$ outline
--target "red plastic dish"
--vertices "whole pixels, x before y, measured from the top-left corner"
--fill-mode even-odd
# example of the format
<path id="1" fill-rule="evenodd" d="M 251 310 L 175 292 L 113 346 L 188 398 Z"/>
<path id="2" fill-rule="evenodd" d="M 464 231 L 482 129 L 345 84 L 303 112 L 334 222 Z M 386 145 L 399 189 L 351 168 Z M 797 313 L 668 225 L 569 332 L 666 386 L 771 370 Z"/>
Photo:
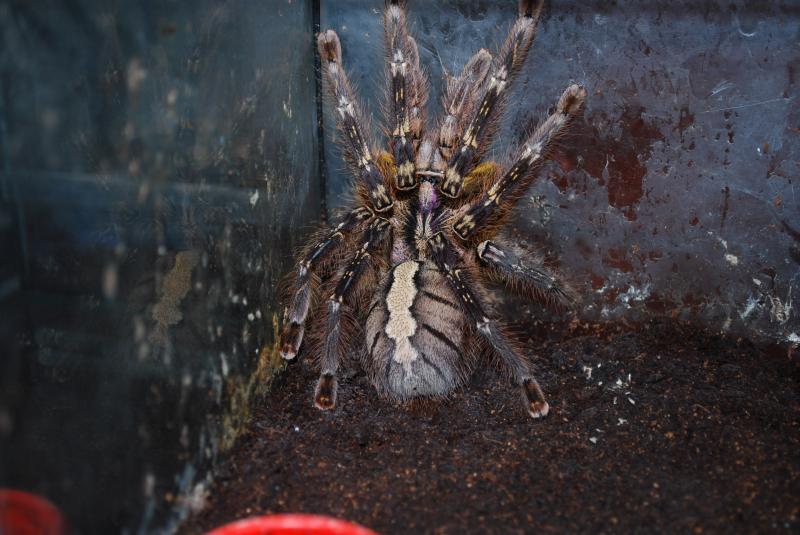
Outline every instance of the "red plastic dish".
<path id="1" fill-rule="evenodd" d="M 57 508 L 45 499 L 26 492 L 6 489 L 0 489 L 0 533 L 4 535 L 63 535 L 66 531 L 66 526 L 63 516 Z"/>
<path id="2" fill-rule="evenodd" d="M 210 532 L 206 535 L 378 535 L 374 532 L 356 524 L 322 516 L 302 514 L 283 514 L 249 518 L 225 525 Z"/>

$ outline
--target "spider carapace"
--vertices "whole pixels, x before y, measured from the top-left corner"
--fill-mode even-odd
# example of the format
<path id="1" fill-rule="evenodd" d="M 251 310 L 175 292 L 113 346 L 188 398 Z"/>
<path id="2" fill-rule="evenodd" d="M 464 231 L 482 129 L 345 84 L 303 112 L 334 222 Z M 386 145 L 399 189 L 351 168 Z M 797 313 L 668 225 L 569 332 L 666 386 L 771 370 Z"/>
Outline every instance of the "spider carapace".
<path id="1" fill-rule="evenodd" d="M 543 302 L 563 305 L 572 302 L 572 293 L 556 274 L 499 235 L 513 207 L 534 180 L 552 145 L 582 108 L 587 92 L 576 84 L 565 89 L 553 113 L 534 129 L 506 164 L 483 161 L 505 107 L 509 86 L 525 60 L 536 33 L 542 2 L 520 1 L 518 17 L 495 56 L 482 49 L 471 57 L 459 75 L 448 78 L 442 101 L 443 112 L 432 128 L 426 128 L 427 81 L 414 38 L 409 35 L 403 2 L 388 2 L 384 15 L 387 78 L 385 128 L 389 151 L 375 151 L 359 105 L 344 69 L 339 38 L 331 29 L 317 36 L 322 71 L 332 100 L 344 159 L 353 175 L 353 202 L 337 225 L 320 231 L 307 245 L 295 269 L 286 301 L 281 347 L 283 359 L 294 360 L 304 340 L 305 324 L 309 322 L 306 353 L 318 358 L 320 373 L 313 400 L 319 409 L 330 409 L 336 405 L 337 374 L 344 352 L 355 352 L 378 393 L 396 400 L 446 395 L 465 382 L 484 348 L 496 354 L 523 395 L 530 416 L 544 417 L 550 408 L 534 376 L 531 359 L 510 340 L 489 304 L 486 283 L 491 279 L 502 279 L 510 289 Z"/>

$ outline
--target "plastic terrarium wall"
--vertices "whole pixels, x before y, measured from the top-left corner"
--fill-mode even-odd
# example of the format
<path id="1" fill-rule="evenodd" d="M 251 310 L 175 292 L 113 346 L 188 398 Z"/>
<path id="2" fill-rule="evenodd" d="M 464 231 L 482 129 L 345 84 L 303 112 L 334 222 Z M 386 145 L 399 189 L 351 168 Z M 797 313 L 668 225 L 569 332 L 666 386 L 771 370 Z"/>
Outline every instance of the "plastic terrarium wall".
<path id="1" fill-rule="evenodd" d="M 258 440 L 253 418 L 283 426 L 259 440 L 266 475 L 258 481 L 274 498 L 244 498 L 234 513 L 205 514 L 209 522 L 284 508 L 269 479 L 282 470 L 269 441 L 317 425 L 336 427 L 336 420 L 312 412 L 309 389 L 287 380 L 275 348 L 281 320 L 277 282 L 291 268 L 292 254 L 322 217 L 337 218 L 350 180 L 335 144 L 330 106 L 317 121 L 319 90 L 314 55 L 315 22 L 339 32 L 349 73 L 375 123 L 382 119 L 383 60 L 382 0 L 138 2 L 76 0 L 41 4 L 6 2 L 0 10 L 0 487 L 25 489 L 51 499 L 78 533 L 174 531 L 190 514 L 214 505 L 212 482 L 236 471 L 229 462 L 238 437 Z M 800 148 L 797 72 L 800 67 L 800 10 L 792 2 L 582 2 L 548 1 L 533 53 L 513 83 L 509 112 L 491 154 L 497 158 L 545 115 L 568 83 L 582 83 L 589 92 L 586 109 L 519 205 L 508 234 L 521 243 L 533 245 L 575 285 L 582 302 L 570 315 L 551 315 L 521 299 L 500 304 L 526 339 L 586 335 L 581 325 L 613 326 L 629 333 L 657 318 L 752 341 L 785 361 L 800 342 L 800 201 L 796 193 Z M 430 114 L 436 116 L 443 78 L 456 72 L 478 47 L 494 48 L 515 16 L 516 1 L 408 1 L 409 19 L 431 82 Z M 432 440 L 457 450 L 463 445 L 445 416 L 423 416 L 383 401 L 377 414 L 406 414 L 403 426 L 423 425 Z M 569 400 L 568 388 L 556 385 L 565 357 L 555 350 L 544 362 L 545 383 Z M 401 446 L 341 423 L 362 451 Z M 363 461 L 338 443 L 317 453 L 344 464 Z M 567 371 L 589 381 L 598 363 L 584 356 Z M 348 513 L 369 524 L 369 515 L 342 505 L 315 512 Z M 281 419 L 282 390 L 302 399 Z M 317 466 L 299 446 L 295 463 Z M 587 434 L 600 426 L 582 411 Z M 491 422 L 494 416 L 467 412 L 465 418 Z M 388 425 L 364 418 L 358 422 L 378 430 Z M 446 524 L 431 520 L 416 527 L 429 530 Z M 344 399 L 363 399 L 356 386 Z M 575 406 L 597 395 L 579 394 Z M 573 418 L 565 402 L 560 414 Z"/>
<path id="2" fill-rule="evenodd" d="M 319 217 L 320 195 L 317 168 L 311 6 L 305 3 L 239 2 L 53 2 L 46 5 L 7 2 L 0 6 L 0 83 L 2 134 L 2 356 L 0 485 L 36 490 L 59 506 L 76 529 L 83 533 L 146 532 L 176 525 L 203 495 L 208 470 L 223 454 L 243 426 L 252 395 L 267 388 L 272 367 L 277 283 L 302 235 L 297 231 Z"/>

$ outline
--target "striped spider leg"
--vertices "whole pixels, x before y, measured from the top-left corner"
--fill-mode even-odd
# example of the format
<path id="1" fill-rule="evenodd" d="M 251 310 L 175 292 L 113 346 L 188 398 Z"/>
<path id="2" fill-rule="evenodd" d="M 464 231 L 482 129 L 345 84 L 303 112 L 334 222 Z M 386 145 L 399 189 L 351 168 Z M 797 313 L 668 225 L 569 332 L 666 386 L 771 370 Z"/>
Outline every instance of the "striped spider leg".
<path id="1" fill-rule="evenodd" d="M 362 244 L 343 272 L 327 302 L 327 322 L 321 364 L 321 370 L 314 397 L 315 406 L 320 409 L 330 409 L 334 407 L 336 402 L 337 384 L 336 376 L 343 345 L 340 338 L 341 332 L 341 321 L 342 308 L 346 303 L 346 299 L 352 294 L 365 270 L 372 260 L 372 255 L 379 249 L 386 237 L 390 224 L 388 220 L 378 217 L 373 220 L 363 235 Z"/>
<path id="2" fill-rule="evenodd" d="M 467 205 L 453 224 L 453 231 L 460 240 L 467 242 L 496 228 L 498 222 L 509 213 L 520 196 L 528 189 L 548 155 L 549 150 L 556 139 L 566 131 L 571 119 L 580 112 L 587 94 L 585 89 L 577 85 L 571 85 L 563 93 L 558 103 L 556 111 L 537 128 L 524 143 L 517 158 L 507 171 L 478 199 Z"/>
<path id="3" fill-rule="evenodd" d="M 384 15 L 384 23 L 388 72 L 387 96 L 389 115 L 387 122 L 391 127 L 389 144 L 396 169 L 394 184 L 397 189 L 403 191 L 414 189 L 417 184 L 415 157 L 425 121 L 425 106 L 428 90 L 428 83 L 419 61 L 419 55 L 416 41 L 409 35 L 404 9 L 394 0 L 387 8 Z"/>
<path id="4" fill-rule="evenodd" d="M 285 310 L 281 340 L 281 357 L 286 360 L 293 360 L 298 352 L 303 340 L 305 324 L 311 302 L 313 275 L 319 266 L 331 261 L 331 258 L 349 234 L 362 227 L 364 222 L 373 219 L 373 213 L 371 209 L 364 207 L 358 207 L 346 215 L 344 219 L 319 242 L 304 255 L 297 266 L 290 304 Z"/>
<path id="5" fill-rule="evenodd" d="M 330 232 L 302 258 L 297 267 L 291 303 L 285 313 L 281 345 L 281 356 L 288 361 L 295 357 L 302 343 L 305 323 L 310 307 L 313 274 L 319 265 L 330 262 L 334 252 L 338 250 L 349 234 L 361 227 L 362 223 L 372 219 L 375 213 L 386 213 L 392 210 L 393 202 L 391 188 L 387 187 L 385 178 L 373 159 L 361 111 L 343 67 L 340 41 L 335 32 L 329 30 L 318 34 L 317 41 L 322 67 L 330 94 L 336 104 L 337 127 L 342 133 L 340 143 L 344 158 L 356 176 L 357 206 Z"/>
<path id="6" fill-rule="evenodd" d="M 549 406 L 533 373 L 533 364 L 516 349 L 502 332 L 499 322 L 488 315 L 479 295 L 480 282 L 471 278 L 467 270 L 459 263 L 458 256 L 443 233 L 439 232 L 429 240 L 434 260 L 457 297 L 464 312 L 471 321 L 479 334 L 499 356 L 510 373 L 515 385 L 521 387 L 528 412 L 532 418 L 545 417 L 549 411 Z"/>
<path id="7" fill-rule="evenodd" d="M 447 162 L 451 160 L 457 142 L 463 133 L 470 116 L 476 106 L 481 87 L 487 75 L 492 59 L 488 51 L 481 49 L 469 59 L 459 76 L 448 78 L 442 102 L 444 115 L 438 122 L 438 127 L 424 137 L 417 152 L 416 159 L 417 176 L 421 179 L 432 179 L 439 180 L 443 177 Z"/>
<path id="8" fill-rule="evenodd" d="M 344 158 L 357 178 L 356 185 L 358 195 L 365 203 L 370 203 L 377 213 L 388 213 L 394 205 L 390 190 L 391 186 L 386 184 L 386 180 L 373 159 L 362 113 L 359 105 L 355 98 L 342 64 L 341 44 L 338 35 L 331 29 L 319 34 L 317 40 L 323 71 L 328 81 L 327 85 L 336 105 L 337 127 L 342 134 L 341 146 Z"/>
<path id="9" fill-rule="evenodd" d="M 498 119 L 502 115 L 508 87 L 526 58 L 535 37 L 539 18 L 543 4 L 543 0 L 535 2 L 524 0 L 520 2 L 518 19 L 512 27 L 499 53 L 492 63 L 488 77 L 484 84 L 483 95 L 479 105 L 472 112 L 472 117 L 460 140 L 460 145 L 450 158 L 440 190 L 447 197 L 456 199 L 460 196 L 465 178 L 485 153 L 491 142 Z"/>
<path id="10" fill-rule="evenodd" d="M 506 284 L 515 292 L 554 308 L 559 309 L 566 309 L 574 305 L 577 299 L 575 293 L 558 275 L 548 268 L 538 259 L 523 256 L 512 247 L 495 239 L 481 242 L 476 249 L 478 258 L 486 269 L 493 271 L 489 275 L 495 275 Z"/>
<path id="11" fill-rule="evenodd" d="M 445 115 L 441 120 L 438 132 L 438 141 L 439 153 L 444 163 L 452 159 L 455 146 L 467 127 L 467 121 L 474 112 L 481 87 L 485 80 L 492 62 L 491 54 L 486 49 L 481 49 L 468 60 L 459 76 L 448 80 L 444 97 L 442 102 Z"/>

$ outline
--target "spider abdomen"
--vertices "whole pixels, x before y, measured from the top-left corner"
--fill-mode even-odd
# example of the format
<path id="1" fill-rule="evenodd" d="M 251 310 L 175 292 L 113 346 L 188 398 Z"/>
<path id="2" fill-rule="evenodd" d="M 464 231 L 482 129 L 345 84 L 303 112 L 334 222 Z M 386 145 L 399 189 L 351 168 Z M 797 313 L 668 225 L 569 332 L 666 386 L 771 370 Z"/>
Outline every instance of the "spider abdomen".
<path id="1" fill-rule="evenodd" d="M 469 360 L 464 350 L 466 320 L 442 274 L 432 262 L 406 261 L 395 266 L 379 285 L 368 314 L 366 328 L 366 346 L 364 366 L 379 392 L 392 398 L 405 399 L 422 396 L 440 396 L 446 394 L 462 383 L 469 367 Z"/>

